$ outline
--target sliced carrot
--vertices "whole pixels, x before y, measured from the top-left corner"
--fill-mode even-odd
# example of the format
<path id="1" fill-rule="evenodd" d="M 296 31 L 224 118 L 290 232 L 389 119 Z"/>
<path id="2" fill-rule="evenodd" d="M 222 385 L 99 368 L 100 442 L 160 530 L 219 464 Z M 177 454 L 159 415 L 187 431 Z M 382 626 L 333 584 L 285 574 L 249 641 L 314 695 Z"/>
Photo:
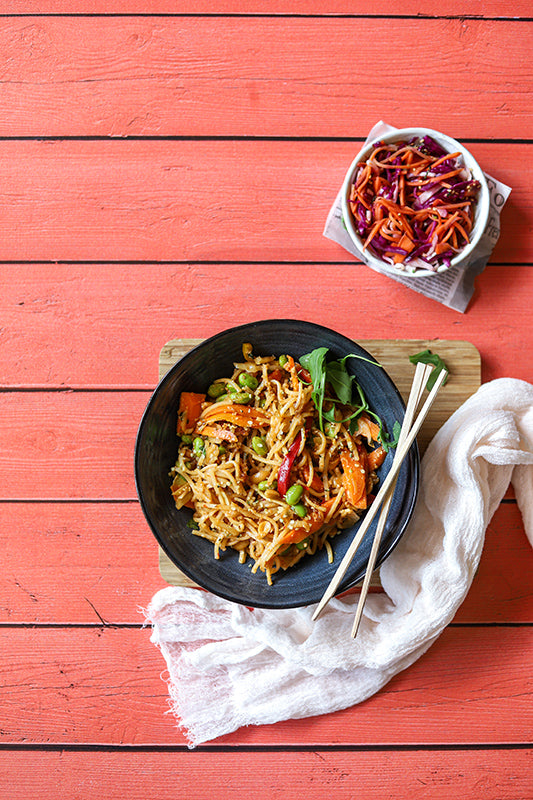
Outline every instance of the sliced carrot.
<path id="1" fill-rule="evenodd" d="M 367 453 L 367 463 L 369 472 L 373 472 L 379 468 L 385 459 L 386 455 L 386 452 L 382 446 L 380 446 L 375 449 Z"/>
<path id="2" fill-rule="evenodd" d="M 179 436 L 185 433 L 192 433 L 202 410 L 202 406 L 206 398 L 204 394 L 189 392 L 181 392 L 178 413 L 177 432 Z"/>
<path id="3" fill-rule="evenodd" d="M 321 504 L 320 509 L 313 509 L 306 519 L 308 524 L 289 528 L 286 528 L 281 538 L 277 543 L 279 546 L 277 552 L 279 551 L 279 547 L 285 547 L 291 544 L 296 544 L 302 541 L 312 534 L 317 532 L 322 526 L 328 512 L 337 499 L 333 497 Z"/>
<path id="4" fill-rule="evenodd" d="M 249 428 L 268 426 L 270 422 L 269 417 L 264 411 L 248 406 L 236 404 L 214 403 L 202 412 L 201 419 L 202 422 L 226 421 L 242 427 Z"/>
<path id="5" fill-rule="evenodd" d="M 303 479 L 307 486 L 312 489 L 316 492 L 320 493 L 324 491 L 323 480 L 315 473 L 313 473 L 313 478 L 310 484 L 309 481 L 311 471 L 309 467 L 306 463 L 302 469 L 302 473 Z"/>
<path id="6" fill-rule="evenodd" d="M 351 506 L 359 508 L 366 507 L 366 483 L 367 475 L 364 463 L 362 459 L 356 460 L 347 451 L 343 451 L 340 456 L 343 471 L 342 480 L 342 484 L 345 491 L 346 499 Z M 359 505 L 364 502 L 364 506 Z"/>

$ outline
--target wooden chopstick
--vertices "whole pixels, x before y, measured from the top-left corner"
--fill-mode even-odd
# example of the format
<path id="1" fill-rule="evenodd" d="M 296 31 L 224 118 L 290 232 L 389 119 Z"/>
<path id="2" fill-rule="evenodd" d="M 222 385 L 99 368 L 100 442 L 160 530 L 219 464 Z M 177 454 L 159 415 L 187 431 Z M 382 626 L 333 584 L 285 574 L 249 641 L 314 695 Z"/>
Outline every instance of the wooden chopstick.
<path id="1" fill-rule="evenodd" d="M 397 482 L 396 477 L 383 503 L 376 530 L 356 610 L 351 636 L 355 638 L 357 634 L 371 579 L 378 553 L 383 533 Z M 402 447 L 421 399 L 428 377 L 432 370 L 431 366 L 418 363 L 409 397 L 401 430 L 398 440 L 398 447 Z M 393 462 L 398 458 L 398 449 Z"/>
<path id="2" fill-rule="evenodd" d="M 385 498 L 393 482 L 396 478 L 404 459 L 407 455 L 438 392 L 447 375 L 446 370 L 442 370 L 438 377 L 419 414 L 407 434 L 402 446 L 397 448 L 397 455 L 376 497 L 372 503 L 357 533 L 351 543 L 336 572 L 326 590 L 311 619 L 315 620 L 335 593 L 343 577 L 376 514 Z"/>

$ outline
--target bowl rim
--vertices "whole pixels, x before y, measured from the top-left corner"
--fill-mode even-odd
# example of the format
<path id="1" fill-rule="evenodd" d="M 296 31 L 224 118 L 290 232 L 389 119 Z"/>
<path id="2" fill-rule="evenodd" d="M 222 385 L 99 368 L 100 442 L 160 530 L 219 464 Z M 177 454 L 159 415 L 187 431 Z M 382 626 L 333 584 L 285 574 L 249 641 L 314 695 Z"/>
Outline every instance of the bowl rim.
<path id="1" fill-rule="evenodd" d="M 263 602 L 252 599 L 238 598 L 229 592 L 215 590 L 200 579 L 193 569 L 181 561 L 178 563 L 164 536 L 160 533 L 151 513 L 139 476 L 140 446 L 150 413 L 160 390 L 166 383 L 172 380 L 174 372 L 180 369 L 185 361 L 206 345 L 229 334 L 245 330 L 250 333 L 254 328 L 260 331 L 264 325 L 287 324 L 307 327 L 317 334 L 323 331 L 338 337 L 358 347 L 377 363 L 377 359 L 356 341 L 329 327 L 308 321 L 285 317 L 256 320 L 228 328 L 204 339 L 193 347 L 174 364 L 157 383 L 142 414 L 135 439 L 134 460 L 134 477 L 137 494 L 143 515 L 157 542 L 163 551 L 175 566 L 199 587 L 228 601 L 256 608 L 281 609 L 304 607 L 319 601 L 319 597 L 312 600 L 275 602 L 275 598 Z M 407 529 L 417 504 L 420 487 L 420 472 L 421 468 L 419 448 L 416 439 L 405 462 L 411 470 L 410 481 L 413 487 L 409 495 L 403 521 L 398 531 L 379 552 L 375 565 L 376 570 L 386 560 L 399 543 Z M 336 593 L 341 594 L 359 583 L 364 578 L 364 568 L 360 574 L 343 579 Z M 399 400 L 405 412 L 405 402 L 398 388 L 386 370 L 383 369 L 393 391 Z"/>
<path id="2" fill-rule="evenodd" d="M 404 127 L 375 136 L 364 144 L 350 164 L 342 184 L 341 195 L 342 216 L 347 232 L 361 259 L 369 265 L 396 277 L 414 278 L 433 277 L 461 264 L 469 257 L 477 246 L 486 229 L 490 211 L 490 192 L 486 178 L 479 164 L 470 151 L 460 142 L 449 135 L 433 129 L 424 127 Z M 361 240 L 353 224 L 353 216 L 349 206 L 348 197 L 354 173 L 360 161 L 368 156 L 376 142 L 383 141 L 388 144 L 404 137 L 429 135 L 451 152 L 460 151 L 466 166 L 472 171 L 472 175 L 481 185 L 475 216 L 475 234 L 467 246 L 451 260 L 450 267 L 442 267 L 438 270 L 417 268 L 414 272 L 398 269 L 374 256 L 368 249 L 363 252 Z"/>

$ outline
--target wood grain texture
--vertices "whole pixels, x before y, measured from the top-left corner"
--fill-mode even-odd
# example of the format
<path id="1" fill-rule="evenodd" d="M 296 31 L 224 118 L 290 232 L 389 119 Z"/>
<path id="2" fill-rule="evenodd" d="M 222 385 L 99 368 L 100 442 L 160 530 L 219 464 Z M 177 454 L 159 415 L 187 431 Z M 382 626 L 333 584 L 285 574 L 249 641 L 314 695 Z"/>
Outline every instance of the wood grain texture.
<path id="1" fill-rule="evenodd" d="M 239 261 L 354 262 L 344 249 L 322 235 L 326 219 L 348 168 L 360 147 L 354 142 L 285 141 L 121 140 L 115 138 L 102 141 L 0 141 L 0 181 L 3 191 L 0 237 L 4 261 Z M 514 189 L 502 213 L 502 234 L 490 260 L 505 263 L 533 263 L 533 202 L 530 189 L 532 174 L 531 146 L 525 143 L 473 143 L 470 149 L 485 171 Z"/>
<path id="2" fill-rule="evenodd" d="M 149 397 L 148 393 L 94 392 L 65 392 L 46 393 L 0 393 L 0 417 L 5 420 L 8 426 L 0 455 L 0 499 L 121 499 L 136 499 L 133 470 L 135 437 L 141 417 Z"/>
<path id="3" fill-rule="evenodd" d="M 140 610 L 147 605 L 152 595 L 165 585 L 158 574 L 156 543 L 137 501 L 129 503 L 0 503 L 0 550 L 2 554 L 2 570 L 0 574 L 0 623 L 13 625 L 28 624 L 52 624 L 56 625 L 85 624 L 140 625 L 145 620 Z"/>
<path id="4" fill-rule="evenodd" d="M 218 739 L 216 744 L 258 746 L 267 744 L 286 745 L 382 745 L 436 742 L 444 744 L 527 743 L 533 722 L 531 701 L 533 656 L 533 630 L 529 627 L 479 628 L 448 627 L 428 652 L 410 668 L 394 677 L 384 690 L 354 708 L 301 721 L 292 720 L 267 726 L 250 726 Z M 184 744 L 183 737 L 167 710 L 167 687 L 160 677 L 165 665 L 161 655 L 149 640 L 149 630 L 105 627 L 89 628 L 0 628 L 0 698 L 2 706 L 2 739 L 4 744 L 124 744 Z"/>
<path id="5" fill-rule="evenodd" d="M 315 17 L 194 16 L 162 17 L 0 17 L 0 44 L 5 60 L 2 75 L 3 114 L 0 123 L 0 136 L 280 136 L 363 137 L 383 117 L 399 127 L 417 124 L 439 129 L 457 138 L 530 137 L 533 120 L 531 104 L 524 101 L 524 88 L 530 83 L 529 58 L 531 45 L 521 20 L 509 19 L 489 26 L 483 19 L 445 18 L 439 8 L 439 18 Z M 390 82 L 379 77 L 394 73 L 393 91 Z M 427 70 L 428 43 L 433 67 Z M 328 47 L 316 47 L 317 38 L 328 43 Z M 505 52 L 506 71 L 498 69 Z"/>
<path id="6" fill-rule="evenodd" d="M 41 625 L 98 624 L 102 621 L 112 626 L 141 624 L 143 619 L 140 609 L 146 606 L 154 593 L 165 585 L 159 573 L 157 544 L 137 503 L 0 503 L 0 551 L 2 555 L 2 569 L 0 573 L 0 625 Z M 533 552 L 525 535 L 521 515 L 515 503 L 503 503 L 489 525 L 479 569 L 464 603 L 458 610 L 454 622 L 474 624 L 533 622 L 533 591 L 530 579 L 533 568 Z"/>
<path id="7" fill-rule="evenodd" d="M 359 264 L 217 264 L 27 264 L 17 263 L 0 268 L 0 345 L 9 355 L 0 366 L 1 387 L 143 387 L 153 389 L 157 379 L 157 358 L 163 343 L 176 336 L 204 338 L 219 332 L 223 327 L 284 315 L 326 325 L 353 339 L 396 338 L 399 330 L 405 339 L 434 338 L 471 341 L 482 354 L 482 381 L 508 376 L 531 380 L 532 371 L 529 359 L 523 357 L 529 346 L 530 315 L 528 298 L 533 298 L 533 268 L 521 266 L 488 266 L 476 282 L 476 292 L 466 314 L 458 314 Z M 35 349 L 35 341 L 39 342 L 38 357 L 28 357 Z"/>
<path id="8" fill-rule="evenodd" d="M 217 800 L 247 800 L 257 789 L 257 772 L 262 773 L 261 790 L 274 800 L 305 796 L 309 800 L 344 800 L 352 795 L 355 785 L 359 799 L 402 800 L 430 797 L 434 800 L 462 800 L 466 797 L 480 797 L 513 800 L 529 797 L 532 751 L 519 749 L 451 752 L 437 749 L 408 752 L 340 752 L 318 749 L 311 752 L 223 752 L 210 755 L 201 748 L 194 752 L 51 752 L 19 751 L 0 755 L 0 791 L 13 800 L 24 800 L 35 797 L 59 796 L 64 800 L 100 800 L 121 796 L 133 800 L 155 797 L 159 800 L 193 797 L 197 800 L 211 800 L 215 791 Z M 12 770 L 19 775 L 18 781 L 12 782 Z M 112 794 L 106 794 L 106 786 L 112 788 Z"/>
<path id="9" fill-rule="evenodd" d="M 41 16 L 50 14 L 87 15 L 105 15 L 109 14 L 132 15 L 138 14 L 193 15 L 197 14 L 218 16 L 223 15 L 279 15 L 283 18 L 288 16 L 311 15 L 324 16 L 337 14 L 368 17 L 384 15 L 392 18 L 403 15 L 438 17 L 450 16 L 462 19 L 474 16 L 487 19 L 496 18 L 510 19 L 529 18 L 531 10 L 529 0 L 516 0 L 511 9 L 505 0 L 470 0 L 467 14 L 461 11 L 454 0 L 427 0 L 422 15 L 418 0 L 392 0 L 377 2 L 370 8 L 364 0 L 298 0 L 297 10 L 289 9 L 285 0 L 219 0 L 215 3 L 211 0 L 151 0 L 148 13 L 146 3 L 139 0 L 116 0 L 113 4 L 113 11 L 108 10 L 110 5 L 101 0 L 38 0 L 6 0 L 2 5 L 3 13 L 9 15 L 30 15 Z"/>

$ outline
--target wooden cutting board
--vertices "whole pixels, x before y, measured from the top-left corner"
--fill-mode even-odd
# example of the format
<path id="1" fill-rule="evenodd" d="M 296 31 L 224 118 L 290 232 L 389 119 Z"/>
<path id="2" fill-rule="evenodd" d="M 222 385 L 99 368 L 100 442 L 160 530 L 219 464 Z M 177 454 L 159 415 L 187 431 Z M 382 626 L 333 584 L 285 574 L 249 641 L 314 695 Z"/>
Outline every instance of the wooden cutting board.
<path id="1" fill-rule="evenodd" d="M 436 339 L 432 340 L 358 340 L 358 343 L 375 357 L 383 366 L 406 401 L 411 385 L 414 367 L 409 361 L 409 356 L 428 348 L 442 357 L 450 370 L 450 377 L 444 388 L 439 394 L 424 423 L 417 439 L 421 455 L 436 432 L 460 405 L 478 389 L 481 383 L 481 361 L 479 351 L 469 342 Z M 163 377 L 174 364 L 193 347 L 201 343 L 202 339 L 175 339 L 166 343 L 160 352 L 159 361 L 159 380 Z M 173 564 L 163 551 L 159 548 L 159 567 L 162 578 L 170 585 L 197 586 Z M 372 583 L 379 585 L 378 577 Z"/>

